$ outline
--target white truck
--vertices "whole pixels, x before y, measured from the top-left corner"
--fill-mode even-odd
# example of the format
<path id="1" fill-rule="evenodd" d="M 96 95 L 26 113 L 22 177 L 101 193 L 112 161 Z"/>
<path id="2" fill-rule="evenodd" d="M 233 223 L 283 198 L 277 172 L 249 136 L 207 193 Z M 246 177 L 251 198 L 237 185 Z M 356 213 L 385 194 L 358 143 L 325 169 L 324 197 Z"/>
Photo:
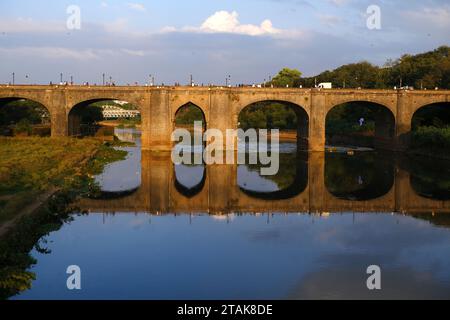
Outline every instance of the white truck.
<path id="1" fill-rule="evenodd" d="M 332 89 L 332 84 L 331 82 L 328 82 L 324 83 L 320 83 L 317 87 L 317 88 L 322 89 Z"/>

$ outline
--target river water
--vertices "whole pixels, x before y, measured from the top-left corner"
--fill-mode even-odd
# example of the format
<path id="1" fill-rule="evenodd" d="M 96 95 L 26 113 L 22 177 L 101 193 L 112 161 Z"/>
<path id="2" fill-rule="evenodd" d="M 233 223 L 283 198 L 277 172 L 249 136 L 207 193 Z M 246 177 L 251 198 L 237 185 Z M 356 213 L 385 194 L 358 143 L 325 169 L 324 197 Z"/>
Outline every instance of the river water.
<path id="1" fill-rule="evenodd" d="M 450 298 L 450 163 L 420 158 L 406 159 L 395 155 L 372 152 L 364 152 L 348 155 L 344 153 L 297 154 L 295 144 L 281 144 L 280 173 L 270 178 L 261 176 L 258 165 L 172 166 L 169 155 L 141 153 L 139 131 L 116 129 L 116 134 L 124 140 L 135 141 L 137 146 L 124 148 L 130 153 L 126 160 L 109 165 L 97 179 L 104 194 L 98 199 L 82 199 L 78 205 L 84 214 L 74 214 L 74 219 L 42 239 L 48 251 L 34 250 L 30 253 L 38 262 L 29 270 L 37 275 L 32 287 L 12 299 L 338 299 L 367 298 L 371 299 Z M 68 290 L 66 268 L 75 264 L 81 268 L 81 290 Z M 373 264 L 381 268 L 381 290 L 369 290 L 367 286 L 367 268 Z"/>

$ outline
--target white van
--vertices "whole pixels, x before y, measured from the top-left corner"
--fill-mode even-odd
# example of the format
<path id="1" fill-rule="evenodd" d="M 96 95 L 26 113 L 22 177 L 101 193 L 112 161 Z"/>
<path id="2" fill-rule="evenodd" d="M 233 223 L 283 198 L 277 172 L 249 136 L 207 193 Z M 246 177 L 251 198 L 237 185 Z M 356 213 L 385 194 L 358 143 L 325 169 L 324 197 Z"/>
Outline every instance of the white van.
<path id="1" fill-rule="evenodd" d="M 332 84 L 331 82 L 328 82 L 324 83 L 320 83 L 317 87 L 317 88 L 324 89 L 332 89 Z"/>

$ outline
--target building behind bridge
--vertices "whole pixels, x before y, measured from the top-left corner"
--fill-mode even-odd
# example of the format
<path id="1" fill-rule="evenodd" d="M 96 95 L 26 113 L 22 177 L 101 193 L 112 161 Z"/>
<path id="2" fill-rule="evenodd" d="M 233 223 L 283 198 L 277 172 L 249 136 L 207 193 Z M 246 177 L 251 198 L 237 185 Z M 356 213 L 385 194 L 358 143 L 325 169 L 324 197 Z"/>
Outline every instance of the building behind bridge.
<path id="1" fill-rule="evenodd" d="M 111 105 L 106 105 L 102 106 L 102 113 L 104 118 L 107 119 L 123 119 L 123 118 L 127 119 L 136 118 L 140 117 L 140 112 L 137 110 L 129 110 L 121 108 L 117 106 Z"/>

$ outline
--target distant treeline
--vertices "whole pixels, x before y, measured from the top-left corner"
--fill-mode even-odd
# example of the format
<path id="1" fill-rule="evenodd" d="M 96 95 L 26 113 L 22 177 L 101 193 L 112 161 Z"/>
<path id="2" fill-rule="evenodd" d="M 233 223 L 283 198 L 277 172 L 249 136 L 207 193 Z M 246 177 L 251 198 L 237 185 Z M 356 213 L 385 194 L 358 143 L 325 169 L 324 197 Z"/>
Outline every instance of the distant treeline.
<path id="1" fill-rule="evenodd" d="M 327 82 L 332 82 L 334 87 L 341 88 L 345 87 L 350 88 L 387 89 L 392 89 L 393 87 L 408 86 L 418 89 L 422 88 L 429 89 L 441 88 L 446 89 L 450 89 L 450 47 L 446 46 L 442 46 L 436 50 L 416 55 L 403 55 L 400 59 L 394 60 L 388 60 L 383 67 L 374 65 L 366 61 L 344 65 L 334 70 L 323 72 L 316 76 L 310 77 L 301 77 L 301 71 L 285 68 L 268 83 L 278 87 L 314 87 L 316 83 Z"/>

